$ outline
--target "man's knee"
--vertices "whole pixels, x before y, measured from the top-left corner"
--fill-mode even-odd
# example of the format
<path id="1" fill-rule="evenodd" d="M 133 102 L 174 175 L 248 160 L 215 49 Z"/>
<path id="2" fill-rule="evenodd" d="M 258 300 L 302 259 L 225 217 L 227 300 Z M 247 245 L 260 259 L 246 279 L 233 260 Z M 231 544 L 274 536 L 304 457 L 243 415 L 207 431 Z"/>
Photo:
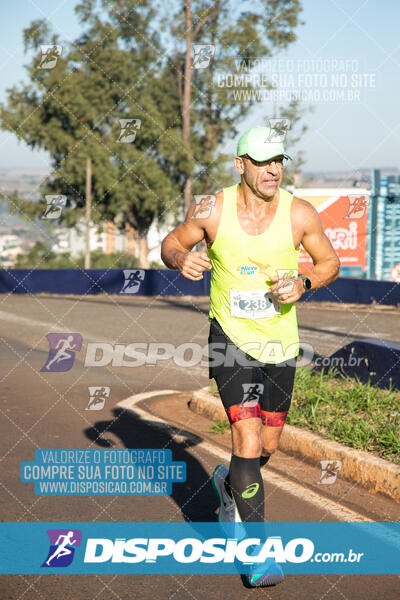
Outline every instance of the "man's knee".
<path id="1" fill-rule="evenodd" d="M 246 419 L 232 424 L 232 432 L 233 450 L 234 454 L 242 457 L 253 458 L 260 456 L 261 452 L 262 444 L 260 436 L 260 431 L 261 423 L 259 419 L 254 419 L 248 420 Z"/>
<path id="2" fill-rule="evenodd" d="M 283 429 L 283 425 L 279 426 L 262 426 L 262 446 L 263 448 L 262 453 L 271 455 L 278 449 L 280 437 Z"/>
<path id="3" fill-rule="evenodd" d="M 247 437 L 234 441 L 233 446 L 233 453 L 238 456 L 245 458 L 255 458 L 260 456 L 262 446 L 260 440 L 253 437 Z"/>
<path id="4" fill-rule="evenodd" d="M 279 441 L 278 439 L 278 441 L 274 441 L 264 442 L 262 446 L 262 450 L 261 454 L 264 455 L 271 455 L 278 449 Z"/>

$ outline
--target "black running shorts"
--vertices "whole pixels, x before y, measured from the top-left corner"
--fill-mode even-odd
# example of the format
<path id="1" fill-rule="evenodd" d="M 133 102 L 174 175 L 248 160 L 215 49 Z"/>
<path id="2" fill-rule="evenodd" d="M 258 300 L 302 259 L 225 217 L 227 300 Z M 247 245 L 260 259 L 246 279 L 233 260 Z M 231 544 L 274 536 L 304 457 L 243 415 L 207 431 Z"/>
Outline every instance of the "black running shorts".
<path id="1" fill-rule="evenodd" d="M 273 426 L 283 426 L 290 407 L 296 367 L 294 360 L 277 364 L 269 364 L 261 363 L 238 348 L 226 335 L 215 318 L 210 321 L 209 348 L 209 378 L 215 378 L 221 399 L 228 416 L 230 423 L 249 418 L 259 417 L 264 425 Z"/>

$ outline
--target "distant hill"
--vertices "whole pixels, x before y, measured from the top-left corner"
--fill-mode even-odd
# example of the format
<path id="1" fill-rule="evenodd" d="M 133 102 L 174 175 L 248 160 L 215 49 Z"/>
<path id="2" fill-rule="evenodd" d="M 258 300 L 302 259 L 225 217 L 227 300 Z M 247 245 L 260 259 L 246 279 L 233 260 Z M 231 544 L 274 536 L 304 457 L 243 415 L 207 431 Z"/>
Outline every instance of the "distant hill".
<path id="1" fill-rule="evenodd" d="M 49 175 L 49 171 L 44 169 L 4 169 L 4 168 L 0 170 L 0 190 L 3 192 L 11 192 L 15 190 L 25 195 L 30 194 L 35 194 L 37 186 Z"/>
<path id="2" fill-rule="evenodd" d="M 369 187 L 371 183 L 371 176 L 372 168 L 370 169 L 360 169 L 353 171 L 308 171 L 301 174 L 300 181 L 296 186 L 317 188 L 332 187 L 344 188 L 353 187 Z M 380 169 L 382 178 L 388 175 L 400 174 L 400 170 L 396 167 L 385 167 Z"/>

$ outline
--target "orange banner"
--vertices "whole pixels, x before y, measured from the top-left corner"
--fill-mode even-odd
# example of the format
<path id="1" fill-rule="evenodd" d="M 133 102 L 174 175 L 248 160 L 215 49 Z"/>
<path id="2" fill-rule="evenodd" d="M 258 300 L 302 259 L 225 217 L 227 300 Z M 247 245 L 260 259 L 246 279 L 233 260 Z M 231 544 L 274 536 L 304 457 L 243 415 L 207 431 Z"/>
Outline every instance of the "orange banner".
<path id="1" fill-rule="evenodd" d="M 311 188 L 294 191 L 295 196 L 305 199 L 315 206 L 320 216 L 325 233 L 331 242 L 340 259 L 342 267 L 361 267 L 364 271 L 366 267 L 367 221 L 369 194 L 368 190 L 315 190 Z M 301 248 L 299 263 L 299 272 L 304 273 L 310 270 L 313 265 L 311 258 L 305 250 Z"/>

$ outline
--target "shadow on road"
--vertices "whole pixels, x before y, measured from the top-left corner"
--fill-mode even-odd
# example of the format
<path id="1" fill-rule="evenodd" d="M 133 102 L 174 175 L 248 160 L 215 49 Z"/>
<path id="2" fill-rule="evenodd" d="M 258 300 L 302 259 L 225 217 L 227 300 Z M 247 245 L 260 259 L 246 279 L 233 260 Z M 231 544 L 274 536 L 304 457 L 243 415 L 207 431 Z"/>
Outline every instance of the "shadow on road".
<path id="1" fill-rule="evenodd" d="M 111 438 L 107 438 L 107 434 L 112 434 L 118 437 L 126 449 L 142 449 L 146 448 L 165 449 L 171 449 L 173 461 L 184 461 L 186 465 L 186 482 L 172 484 L 172 492 L 170 496 L 179 508 L 185 521 L 209 522 L 216 521 L 215 511 L 218 507 L 217 501 L 212 489 L 209 475 L 202 465 L 188 450 L 201 442 L 200 438 L 191 433 L 173 426 L 161 427 L 144 420 L 129 411 L 121 409 L 113 409 L 114 420 L 96 422 L 93 427 L 84 430 L 85 435 L 98 446 L 108 449 L 116 444 Z"/>

